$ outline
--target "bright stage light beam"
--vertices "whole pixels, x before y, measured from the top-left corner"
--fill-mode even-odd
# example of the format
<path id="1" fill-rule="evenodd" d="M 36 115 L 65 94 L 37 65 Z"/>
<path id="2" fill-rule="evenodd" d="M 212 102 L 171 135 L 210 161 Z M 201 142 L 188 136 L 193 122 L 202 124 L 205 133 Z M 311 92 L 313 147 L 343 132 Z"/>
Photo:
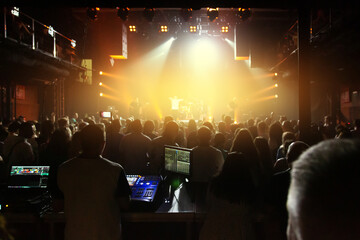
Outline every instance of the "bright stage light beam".
<path id="1" fill-rule="evenodd" d="M 120 79 L 121 80 L 126 78 L 117 75 L 101 71 L 100 70 L 99 75 L 106 76 L 111 78 Z"/>
<path id="2" fill-rule="evenodd" d="M 256 92 L 251 95 L 252 97 L 268 91 L 277 87 L 278 87 L 278 84 L 273 84 L 275 85 L 272 85 L 263 89 L 260 90 Z"/>
<path id="3" fill-rule="evenodd" d="M 269 100 L 273 99 L 278 98 L 278 95 L 273 95 L 271 96 L 264 97 L 262 98 L 256 99 L 252 102 L 260 102 Z"/>
<path id="4" fill-rule="evenodd" d="M 117 97 L 102 93 L 102 97 L 117 101 L 121 102 L 121 99 Z"/>
<path id="5" fill-rule="evenodd" d="M 102 84 L 101 86 L 100 84 L 101 87 L 110 91 L 118 95 L 121 95 L 121 93 L 113 88 L 112 88 L 109 86 L 103 83 Z"/>

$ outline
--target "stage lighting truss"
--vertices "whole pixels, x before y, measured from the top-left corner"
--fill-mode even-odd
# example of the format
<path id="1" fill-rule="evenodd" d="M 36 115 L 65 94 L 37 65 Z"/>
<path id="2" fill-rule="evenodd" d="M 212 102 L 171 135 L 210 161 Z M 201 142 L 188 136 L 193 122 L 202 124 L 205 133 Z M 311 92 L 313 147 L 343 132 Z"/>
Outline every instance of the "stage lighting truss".
<path id="1" fill-rule="evenodd" d="M 192 8 L 184 8 L 182 9 L 181 10 L 181 15 L 185 22 L 188 22 L 192 17 Z"/>
<path id="2" fill-rule="evenodd" d="M 207 13 L 208 19 L 212 22 L 218 18 L 219 14 L 219 8 L 207 8 Z"/>
<path id="3" fill-rule="evenodd" d="M 98 16 L 98 12 L 100 11 L 100 8 L 96 7 L 97 8 L 88 8 L 87 13 L 88 17 L 92 20 L 97 20 Z"/>
<path id="4" fill-rule="evenodd" d="M 136 32 L 136 26 L 134 25 L 130 25 L 129 27 L 129 31 L 132 32 Z"/>
<path id="5" fill-rule="evenodd" d="M 148 22 L 152 22 L 153 19 L 155 14 L 155 8 L 145 8 L 143 13 L 144 17 Z"/>
<path id="6" fill-rule="evenodd" d="M 117 16 L 121 18 L 124 21 L 126 21 L 128 17 L 130 9 L 127 7 L 121 7 L 119 8 L 118 6 Z"/>
<path id="7" fill-rule="evenodd" d="M 190 26 L 189 29 L 190 29 L 190 33 L 196 33 L 197 31 L 197 26 Z"/>
<path id="8" fill-rule="evenodd" d="M 246 21 L 251 15 L 251 9 L 249 8 L 239 8 L 237 13 L 236 14 L 239 18 L 242 21 Z"/>
<path id="9" fill-rule="evenodd" d="M 221 33 L 228 33 L 229 31 L 229 26 L 222 26 L 221 29 Z"/>
<path id="10" fill-rule="evenodd" d="M 167 33 L 168 31 L 168 26 L 164 25 L 161 25 L 160 28 L 160 32 L 163 33 Z"/>

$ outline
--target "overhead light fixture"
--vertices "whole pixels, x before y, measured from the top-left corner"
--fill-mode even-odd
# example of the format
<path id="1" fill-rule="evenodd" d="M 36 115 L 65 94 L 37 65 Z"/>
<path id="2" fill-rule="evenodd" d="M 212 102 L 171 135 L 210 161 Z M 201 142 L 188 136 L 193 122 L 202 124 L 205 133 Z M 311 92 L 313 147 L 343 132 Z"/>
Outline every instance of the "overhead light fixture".
<path id="1" fill-rule="evenodd" d="M 196 33 L 197 31 L 197 26 L 190 26 L 190 32 L 192 33 Z"/>
<path id="2" fill-rule="evenodd" d="M 101 82 L 99 82 L 99 86 L 102 86 L 104 84 Z"/>
<path id="3" fill-rule="evenodd" d="M 129 31 L 132 32 L 136 32 L 136 26 L 134 25 L 130 25 L 129 27 Z"/>
<path id="4" fill-rule="evenodd" d="M 92 20 L 97 20 L 98 16 L 98 11 L 101 9 L 97 7 L 95 8 L 89 8 L 87 9 L 87 13 L 88 17 Z"/>
<path id="5" fill-rule="evenodd" d="M 119 17 L 124 21 L 126 21 L 128 17 L 129 13 L 129 10 L 131 10 L 127 7 L 120 7 L 122 8 L 118 8 L 117 15 Z"/>
<path id="6" fill-rule="evenodd" d="M 101 71 L 99 71 L 99 75 L 103 75 L 103 72 Z"/>
<path id="7" fill-rule="evenodd" d="M 219 14 L 218 9 L 220 8 L 207 8 L 207 15 L 210 21 L 212 22 L 218 18 Z"/>
<path id="8" fill-rule="evenodd" d="M 99 96 L 102 97 L 103 95 L 102 91 L 101 93 L 100 91 Z"/>
<path id="9" fill-rule="evenodd" d="M 145 18 L 148 22 L 151 22 L 153 20 L 155 13 L 155 8 L 145 8 L 143 14 Z"/>
<path id="10" fill-rule="evenodd" d="M 168 27 L 166 25 L 162 25 L 160 28 L 160 32 L 164 33 L 168 32 Z"/>
<path id="11" fill-rule="evenodd" d="M 71 42 L 71 47 L 74 48 L 76 47 L 76 41 L 72 39 Z"/>
<path id="12" fill-rule="evenodd" d="M 13 7 L 12 11 L 11 9 L 11 14 L 15 16 L 19 17 L 19 8 L 17 7 Z"/>
<path id="13" fill-rule="evenodd" d="M 273 75 L 272 79 L 275 80 L 277 80 L 279 77 L 278 73 L 276 71 Z"/>
<path id="14" fill-rule="evenodd" d="M 181 10 L 181 15 L 185 22 L 189 21 L 192 17 L 192 8 L 184 8 L 182 9 Z"/>
<path id="15" fill-rule="evenodd" d="M 241 21 L 246 21 L 251 15 L 251 9 L 249 8 L 239 8 L 236 14 Z"/>
<path id="16" fill-rule="evenodd" d="M 229 27 L 227 26 L 222 26 L 221 28 L 221 32 L 224 33 L 228 33 L 229 29 Z"/>
<path id="17" fill-rule="evenodd" d="M 48 34 L 53 37 L 54 37 L 54 30 L 52 26 L 49 26 L 48 29 Z"/>

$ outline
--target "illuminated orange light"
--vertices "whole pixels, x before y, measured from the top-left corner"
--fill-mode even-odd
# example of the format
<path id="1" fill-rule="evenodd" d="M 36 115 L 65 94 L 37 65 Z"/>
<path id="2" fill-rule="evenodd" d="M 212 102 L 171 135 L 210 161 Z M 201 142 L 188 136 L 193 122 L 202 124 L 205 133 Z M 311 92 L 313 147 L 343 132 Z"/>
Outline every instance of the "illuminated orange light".
<path id="1" fill-rule="evenodd" d="M 132 25 L 130 25 L 129 28 L 130 32 L 136 32 L 136 26 Z"/>
<path id="2" fill-rule="evenodd" d="M 101 82 L 99 82 L 99 86 L 102 86 L 104 84 Z"/>
<path id="3" fill-rule="evenodd" d="M 103 75 L 103 72 L 101 71 L 99 71 L 99 75 Z"/>
<path id="4" fill-rule="evenodd" d="M 103 95 L 102 91 L 101 93 L 100 91 L 99 96 L 102 97 Z"/>
<path id="5" fill-rule="evenodd" d="M 275 71 L 274 76 L 278 76 L 278 73 L 276 72 Z"/>
<path id="6" fill-rule="evenodd" d="M 105 72 L 103 72 L 99 75 L 110 77 L 116 79 L 123 79 L 125 78 L 118 75 L 113 74 Z M 114 55 L 109 55 L 112 56 Z"/>
<path id="7" fill-rule="evenodd" d="M 278 87 L 278 84 L 275 84 L 275 87 Z"/>
<path id="8" fill-rule="evenodd" d="M 239 56 L 235 57 L 236 62 L 237 61 L 242 60 L 249 60 L 249 56 Z"/>
<path id="9" fill-rule="evenodd" d="M 161 26 L 161 32 L 168 32 L 168 27 L 166 26 Z"/>
<path id="10" fill-rule="evenodd" d="M 115 59 L 128 59 L 124 56 L 122 55 L 108 55 L 112 58 Z"/>
<path id="11" fill-rule="evenodd" d="M 275 98 L 278 98 L 278 95 L 276 93 Z"/>
<path id="12" fill-rule="evenodd" d="M 100 11 L 100 8 L 98 7 L 95 8 L 97 9 L 95 10 Z"/>
<path id="13" fill-rule="evenodd" d="M 255 76 L 256 79 L 261 79 L 275 76 L 272 74 L 274 73 L 269 73 L 267 74 L 263 74 Z"/>

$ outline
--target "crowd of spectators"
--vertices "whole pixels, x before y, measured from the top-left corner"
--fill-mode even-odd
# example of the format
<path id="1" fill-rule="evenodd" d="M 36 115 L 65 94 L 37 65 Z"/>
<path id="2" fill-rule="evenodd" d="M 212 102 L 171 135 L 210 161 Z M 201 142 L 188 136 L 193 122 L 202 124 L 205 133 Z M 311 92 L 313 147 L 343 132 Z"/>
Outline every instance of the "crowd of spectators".
<path id="1" fill-rule="evenodd" d="M 230 236 L 225 239 L 286 239 L 286 229 L 288 221 L 288 213 L 286 205 L 291 176 L 291 169 L 301 154 L 310 147 L 319 145 L 332 139 L 359 139 L 360 120 L 355 120 L 353 128 L 346 124 L 332 124 L 328 115 L 324 119 L 324 123 L 311 125 L 311 139 L 305 143 L 299 139 L 299 122 L 281 116 L 277 120 L 272 113 L 264 119 L 257 118 L 237 123 L 229 116 L 224 116 L 221 122 L 199 121 L 201 120 L 176 121 L 170 116 L 165 117 L 162 122 L 149 120 L 133 119 L 104 119 L 96 120 L 94 116 L 81 119 L 76 116 L 71 118 L 63 117 L 56 121 L 47 119 L 41 122 L 25 121 L 21 118 L 15 120 L 5 126 L 0 126 L 0 182 L 5 183 L 11 165 L 50 165 L 49 187 L 55 192 L 58 188 L 58 169 L 70 159 L 84 155 L 86 139 L 81 133 L 90 126 L 96 126 L 104 134 L 105 146 L 97 151 L 105 160 L 122 166 L 125 174 L 155 175 L 164 174 L 164 146 L 169 145 L 189 148 L 193 150 L 192 174 L 190 182 L 206 188 L 206 201 L 208 213 L 200 233 L 200 239 L 218 239 L 222 236 Z M 228 224 L 218 225 L 219 219 Z"/>

